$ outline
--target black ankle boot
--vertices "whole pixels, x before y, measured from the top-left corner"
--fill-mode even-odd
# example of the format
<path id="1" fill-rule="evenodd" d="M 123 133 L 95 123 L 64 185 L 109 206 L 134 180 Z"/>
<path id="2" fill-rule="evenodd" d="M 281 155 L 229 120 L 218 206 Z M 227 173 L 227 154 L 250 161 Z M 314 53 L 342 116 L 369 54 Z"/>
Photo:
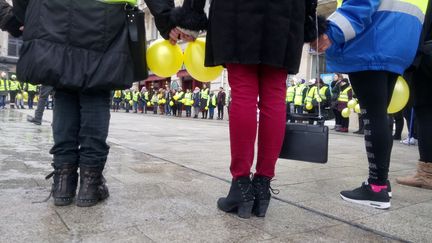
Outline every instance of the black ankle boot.
<path id="1" fill-rule="evenodd" d="M 102 174 L 103 167 L 92 168 L 88 167 L 80 166 L 80 187 L 77 200 L 77 206 L 82 207 L 88 207 L 96 205 L 98 202 L 103 200 L 109 197 L 109 192 L 107 187 L 105 184 L 106 181 Z"/>
<path id="2" fill-rule="evenodd" d="M 59 206 L 66 206 L 71 204 L 76 194 L 78 180 L 77 165 L 71 164 L 65 164 L 61 166 L 55 166 L 53 163 L 54 171 L 45 178 L 48 179 L 53 177 L 53 181 L 51 192 L 54 199 L 54 205 Z"/>
<path id="3" fill-rule="evenodd" d="M 252 181 L 254 192 L 255 199 L 254 203 L 253 212 L 257 217 L 265 217 L 270 202 L 271 194 L 270 189 L 270 185 L 271 179 L 266 177 L 260 176 L 255 176 Z"/>
<path id="4" fill-rule="evenodd" d="M 250 218 L 252 211 L 254 201 L 253 190 L 251 181 L 249 177 L 241 177 L 236 180 L 233 179 L 229 193 L 226 198 L 220 198 L 217 203 L 219 209 L 226 212 L 237 212 L 238 216 L 242 218 Z"/>

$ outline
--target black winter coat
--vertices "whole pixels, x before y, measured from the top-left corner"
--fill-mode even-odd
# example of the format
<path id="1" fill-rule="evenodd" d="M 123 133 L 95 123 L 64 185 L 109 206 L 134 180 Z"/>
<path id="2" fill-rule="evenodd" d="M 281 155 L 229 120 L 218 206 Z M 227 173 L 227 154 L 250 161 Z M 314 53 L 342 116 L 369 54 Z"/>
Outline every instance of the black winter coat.
<path id="1" fill-rule="evenodd" d="M 287 69 L 290 74 L 296 74 L 299 68 L 303 44 L 311 41 L 317 37 L 315 29 L 315 12 L 317 4 L 317 0 L 212 0 L 207 27 L 206 59 L 205 64 L 209 66 L 221 65 L 229 63 L 252 64 L 264 64 Z M 163 37 L 168 38 L 169 30 L 174 26 L 195 30 L 201 29 L 202 17 L 205 0 L 185 0 L 182 9 L 173 9 L 173 0 L 145 0 L 156 19 L 157 25 Z"/>
<path id="2" fill-rule="evenodd" d="M 25 28 L 23 36 L 24 42 L 21 50 L 20 57 L 17 67 L 17 73 L 20 80 L 25 80 L 35 84 L 41 84 L 53 86 L 60 89 L 77 90 L 109 90 L 130 88 L 133 81 L 133 65 L 129 49 L 127 28 L 125 27 L 126 15 L 123 5 L 106 4 L 93 0 L 14 0 L 14 11 L 19 18 L 24 20 Z"/>

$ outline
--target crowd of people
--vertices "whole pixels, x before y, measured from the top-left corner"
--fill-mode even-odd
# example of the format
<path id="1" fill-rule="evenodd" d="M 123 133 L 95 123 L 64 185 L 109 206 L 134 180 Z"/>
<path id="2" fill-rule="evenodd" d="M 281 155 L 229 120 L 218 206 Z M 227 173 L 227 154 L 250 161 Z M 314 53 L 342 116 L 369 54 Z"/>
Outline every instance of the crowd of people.
<path id="1" fill-rule="evenodd" d="M 10 79 L 5 71 L 0 74 L 0 110 L 6 110 L 9 103 L 9 109 L 26 109 L 26 105 L 28 109 L 34 109 L 35 102 L 37 104 L 40 97 L 39 94 L 42 86 L 18 81 L 15 74 L 10 75 Z M 44 103 L 47 109 L 52 109 L 53 105 L 53 96 L 50 91 L 47 98 L 47 102 Z"/>
<path id="2" fill-rule="evenodd" d="M 147 114 L 149 110 L 153 114 L 182 117 L 185 111 L 185 117 L 189 117 L 214 120 L 216 108 L 217 110 L 217 120 L 224 120 L 226 105 L 229 111 L 230 98 L 229 94 L 227 95 L 223 87 L 220 87 L 217 93 L 211 91 L 207 84 L 203 84 L 203 88 L 195 87 L 193 91 L 187 88 L 185 92 L 180 86 L 176 89 L 170 89 L 168 85 L 159 89 L 142 87 L 140 91 L 134 88 L 123 90 L 116 90 L 112 92 L 112 108 L 113 112 L 118 112 L 123 109 L 127 113 L 131 112 L 136 113 L 143 113 Z"/>

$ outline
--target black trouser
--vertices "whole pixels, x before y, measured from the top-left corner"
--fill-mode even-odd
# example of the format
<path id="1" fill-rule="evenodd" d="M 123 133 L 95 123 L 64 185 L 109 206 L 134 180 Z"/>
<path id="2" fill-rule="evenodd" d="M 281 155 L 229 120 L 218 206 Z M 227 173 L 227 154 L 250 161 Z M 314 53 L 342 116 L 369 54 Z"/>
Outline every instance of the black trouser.
<path id="1" fill-rule="evenodd" d="M 357 96 L 361 107 L 364 118 L 365 140 L 366 148 L 369 164 L 369 182 L 373 184 L 385 185 L 388 175 L 392 145 L 393 145 L 392 132 L 387 124 L 389 120 L 387 110 L 394 88 L 398 75 L 387 71 L 364 71 L 362 72 L 350 73 L 349 76 L 353 89 Z"/>
<path id="2" fill-rule="evenodd" d="M 362 132 L 364 131 L 364 125 L 363 118 L 362 114 L 358 114 L 358 118 L 359 130 L 357 131 Z"/>
<path id="3" fill-rule="evenodd" d="M 208 110 L 204 109 L 206 108 L 208 99 L 201 99 L 201 104 L 202 118 L 207 118 L 208 114 Z"/>
<path id="4" fill-rule="evenodd" d="M 18 92 L 19 91 L 11 91 L 9 92 L 10 96 L 10 104 L 13 105 L 15 104 L 16 100 L 16 96 Z"/>
<path id="5" fill-rule="evenodd" d="M 415 117 L 416 117 L 418 137 L 418 144 L 420 156 L 420 161 L 430 163 L 432 163 L 432 103 L 431 99 L 432 81 L 432 56 L 424 56 L 421 63 L 419 67 L 412 75 L 409 79 L 412 80 L 412 88 L 414 100 Z"/>
<path id="6" fill-rule="evenodd" d="M 344 121 L 341 113 L 342 112 L 337 109 L 333 109 L 333 110 L 335 117 L 335 125 L 342 126 L 347 124 L 343 124 L 344 122 Z M 349 124 L 349 119 L 348 122 Z"/>
<path id="7" fill-rule="evenodd" d="M 187 105 L 189 106 L 185 106 L 186 113 L 186 117 L 191 117 L 192 107 L 193 106 Z"/>
<path id="8" fill-rule="evenodd" d="M 87 167 L 100 167 L 105 165 L 109 151 L 109 147 L 106 142 L 109 127 L 110 115 L 110 91 L 100 91 L 96 93 L 85 93 L 60 90 L 56 90 L 55 97 L 55 105 L 52 128 L 53 128 L 54 145 L 50 152 L 54 157 L 54 161 L 55 165 L 60 166 L 63 164 L 75 164 L 84 165 Z"/>
<path id="9" fill-rule="evenodd" d="M 218 117 L 219 119 L 223 119 L 224 115 L 224 106 L 223 104 L 219 104 L 217 105 L 218 113 Z"/>
<path id="10" fill-rule="evenodd" d="M 395 124 L 395 128 L 393 137 L 397 139 L 400 139 L 401 137 L 404 125 L 404 115 L 403 117 L 404 112 L 402 111 L 396 113 L 391 115 L 391 120 L 392 118 L 391 125 L 391 129 L 393 129 L 393 124 Z"/>
<path id="11" fill-rule="evenodd" d="M 29 109 L 33 109 L 34 100 L 36 93 L 35 91 L 28 91 L 28 105 Z"/>
<path id="12" fill-rule="evenodd" d="M 44 85 L 42 85 L 40 89 L 39 96 L 39 98 L 36 110 L 35 109 L 35 114 L 34 119 L 37 121 L 42 121 L 43 114 L 45 109 L 45 105 L 49 104 L 48 103 L 48 99 L 53 89 L 53 87 Z"/>
<path id="13" fill-rule="evenodd" d="M 177 107 L 177 116 L 181 117 L 182 115 L 183 108 L 183 104 L 180 102 L 178 102 Z"/>

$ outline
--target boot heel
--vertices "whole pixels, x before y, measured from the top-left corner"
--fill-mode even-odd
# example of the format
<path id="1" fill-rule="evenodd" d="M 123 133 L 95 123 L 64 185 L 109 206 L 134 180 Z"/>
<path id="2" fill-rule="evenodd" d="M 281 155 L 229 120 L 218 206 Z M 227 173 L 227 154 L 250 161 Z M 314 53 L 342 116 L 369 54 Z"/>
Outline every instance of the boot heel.
<path id="1" fill-rule="evenodd" d="M 243 202 L 239 204 L 238 208 L 238 212 L 237 212 L 239 217 L 242 218 L 247 219 L 251 217 L 253 207 L 254 203 L 255 202 L 251 201 L 249 202 Z"/>
<path id="2" fill-rule="evenodd" d="M 253 211 L 256 216 L 259 217 L 265 217 L 267 210 L 269 206 L 270 200 L 256 200 Z"/>

